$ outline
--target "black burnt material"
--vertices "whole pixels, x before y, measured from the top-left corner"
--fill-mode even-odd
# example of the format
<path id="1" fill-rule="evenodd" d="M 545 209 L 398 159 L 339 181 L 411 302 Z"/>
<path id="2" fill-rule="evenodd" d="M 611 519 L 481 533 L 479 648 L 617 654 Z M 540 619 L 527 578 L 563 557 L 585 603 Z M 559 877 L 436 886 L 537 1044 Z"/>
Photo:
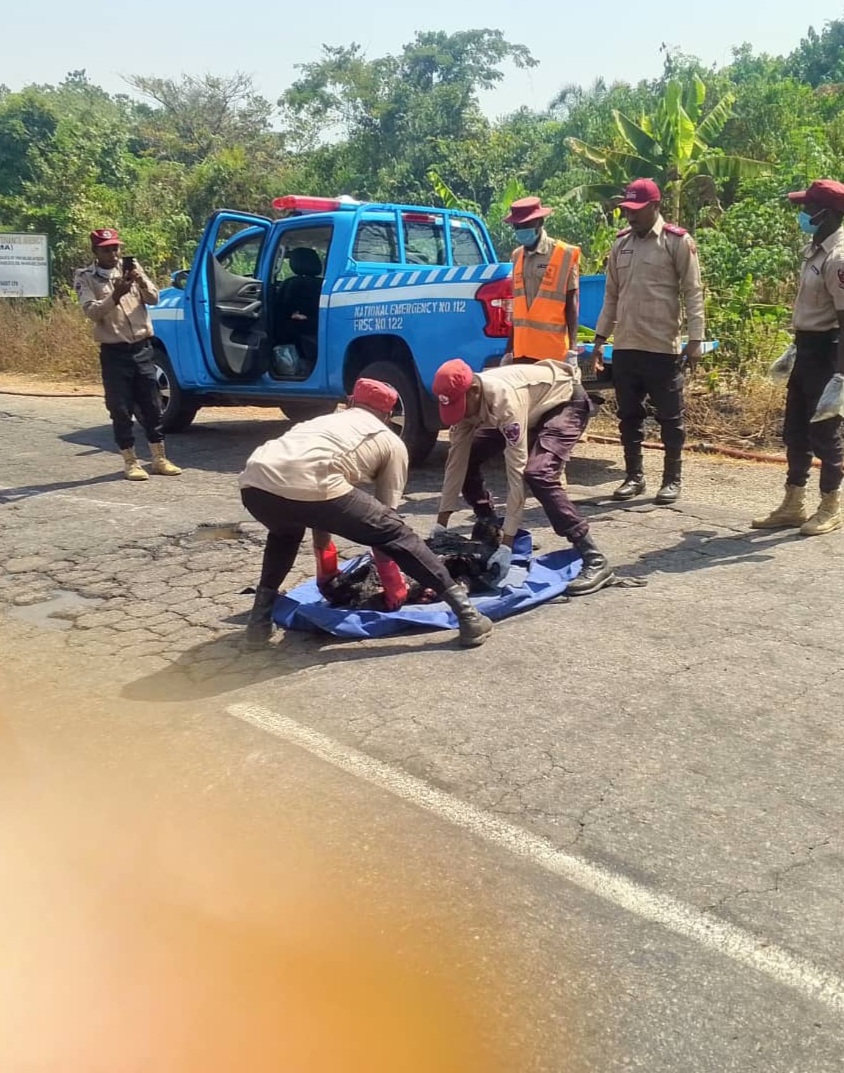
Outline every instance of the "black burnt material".
<path id="1" fill-rule="evenodd" d="M 426 541 L 431 550 L 440 558 L 455 581 L 463 583 L 471 594 L 488 591 L 489 587 L 484 580 L 488 560 L 501 543 L 501 529 L 494 520 L 479 519 L 473 528 L 471 539 L 448 531 Z M 351 570 L 347 571 L 320 586 L 323 597 L 333 607 L 385 611 L 383 592 L 374 562 L 369 561 Z M 406 604 L 424 604 L 437 602 L 437 595 L 408 578 L 408 593 Z"/>

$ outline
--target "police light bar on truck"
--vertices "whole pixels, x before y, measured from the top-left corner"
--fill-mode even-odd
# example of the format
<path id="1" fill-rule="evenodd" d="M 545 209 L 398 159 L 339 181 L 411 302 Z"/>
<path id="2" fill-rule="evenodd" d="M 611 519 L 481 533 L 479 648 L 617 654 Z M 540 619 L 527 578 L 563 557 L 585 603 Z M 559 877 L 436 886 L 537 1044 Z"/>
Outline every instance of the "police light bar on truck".
<path id="1" fill-rule="evenodd" d="M 338 198 L 332 198 L 297 195 L 286 195 L 274 199 L 272 203 L 273 208 L 280 210 L 289 215 L 335 211 L 343 209 L 353 209 L 362 203 L 344 195 Z"/>

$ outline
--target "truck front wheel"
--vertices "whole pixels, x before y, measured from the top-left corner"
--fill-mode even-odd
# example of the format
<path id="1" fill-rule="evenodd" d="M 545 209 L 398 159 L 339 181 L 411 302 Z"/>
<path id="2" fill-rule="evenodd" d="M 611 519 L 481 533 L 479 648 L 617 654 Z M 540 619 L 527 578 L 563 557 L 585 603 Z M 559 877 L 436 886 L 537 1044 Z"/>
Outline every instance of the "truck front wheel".
<path id="1" fill-rule="evenodd" d="M 376 361 L 363 368 L 360 373 L 361 377 L 383 381 L 395 388 L 399 396 L 397 405 L 390 419 L 390 426 L 400 437 L 405 444 L 411 464 L 422 464 L 432 451 L 438 437 L 438 430 L 429 428 L 425 425 L 418 387 L 412 375 L 399 365 L 389 361 Z"/>
<path id="2" fill-rule="evenodd" d="M 187 395 L 181 390 L 168 357 L 160 347 L 154 346 L 153 358 L 162 411 L 162 426 L 165 433 L 176 433 L 184 431 L 191 425 L 200 407 Z"/>

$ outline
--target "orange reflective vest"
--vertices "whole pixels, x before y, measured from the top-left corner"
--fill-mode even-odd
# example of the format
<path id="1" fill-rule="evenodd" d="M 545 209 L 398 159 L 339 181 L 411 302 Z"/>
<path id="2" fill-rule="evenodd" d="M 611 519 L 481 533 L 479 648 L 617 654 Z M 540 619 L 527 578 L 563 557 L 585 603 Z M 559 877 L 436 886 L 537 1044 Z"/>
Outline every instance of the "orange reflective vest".
<path id="1" fill-rule="evenodd" d="M 513 274 L 513 358 L 527 358 L 537 360 L 551 359 L 565 361 L 570 344 L 566 327 L 566 298 L 572 268 L 579 263 L 581 249 L 558 241 L 532 304 L 528 305 L 524 277 L 524 248 L 520 249 L 515 260 Z"/>

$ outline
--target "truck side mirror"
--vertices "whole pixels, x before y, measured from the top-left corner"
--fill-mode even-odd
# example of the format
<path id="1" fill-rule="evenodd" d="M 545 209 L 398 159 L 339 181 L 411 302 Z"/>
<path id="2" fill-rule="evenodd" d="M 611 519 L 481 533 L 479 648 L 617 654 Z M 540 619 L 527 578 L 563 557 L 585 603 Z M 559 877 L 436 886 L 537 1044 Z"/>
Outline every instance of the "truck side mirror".
<path id="1" fill-rule="evenodd" d="M 185 289 L 187 280 L 190 270 L 184 269 L 172 273 L 171 278 L 172 285 L 178 289 Z"/>

